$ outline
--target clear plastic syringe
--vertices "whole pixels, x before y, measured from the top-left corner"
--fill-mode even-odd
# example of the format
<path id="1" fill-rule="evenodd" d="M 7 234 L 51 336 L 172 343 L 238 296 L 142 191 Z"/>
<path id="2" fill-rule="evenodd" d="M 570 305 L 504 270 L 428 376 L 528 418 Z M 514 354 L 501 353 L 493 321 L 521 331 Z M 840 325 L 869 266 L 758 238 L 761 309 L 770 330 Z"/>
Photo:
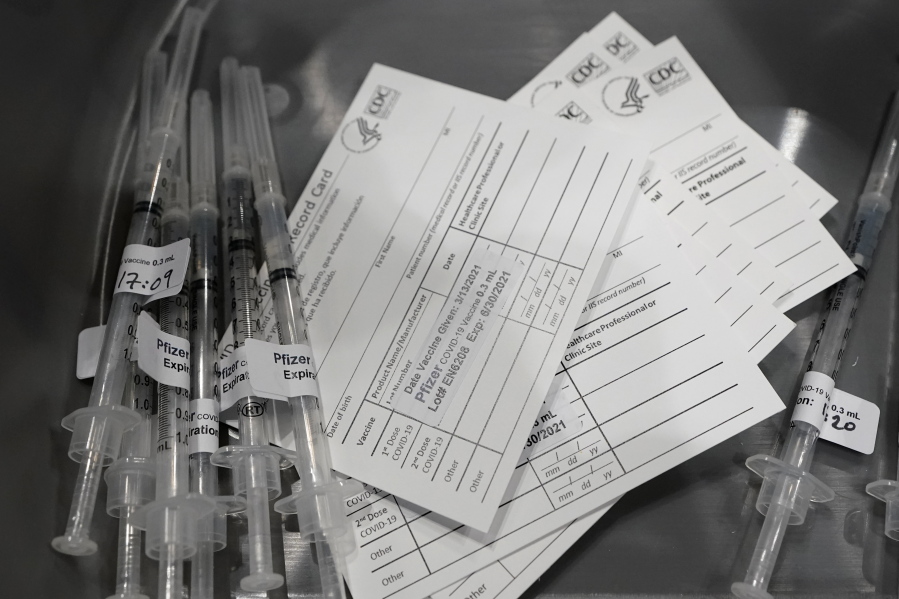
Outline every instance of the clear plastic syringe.
<path id="1" fill-rule="evenodd" d="M 77 410 L 63 419 L 62 425 L 73 433 L 68 455 L 80 464 L 75 490 L 65 533 L 53 539 L 52 546 L 58 551 L 73 555 L 88 555 L 96 552 L 97 544 L 88 537 L 102 469 L 118 457 L 123 431 L 138 423 L 140 418 L 132 409 L 121 405 L 129 368 L 130 331 L 134 331 L 144 296 L 126 292 L 114 295 L 101 349 L 88 407 Z M 134 211 L 127 238 L 127 244 L 157 245 L 161 204 L 172 176 L 172 168 L 181 139 L 176 132 L 183 117 L 187 91 L 204 15 L 202 11 L 190 8 L 185 10 L 170 75 L 160 102 L 160 109 L 154 117 L 140 177 L 140 184 L 135 193 Z"/>
<path id="2" fill-rule="evenodd" d="M 235 497 L 218 497 L 218 473 L 211 461 L 212 454 L 218 449 L 219 416 L 218 343 L 218 287 L 219 253 L 218 242 L 219 212 L 217 201 L 212 103 L 206 90 L 196 90 L 191 97 L 190 139 L 191 199 L 190 221 L 192 256 L 190 274 L 191 322 L 190 326 L 191 356 L 191 419 L 189 423 L 190 475 L 191 491 L 215 500 L 219 508 L 199 522 L 197 552 L 191 563 L 191 598 L 196 599 L 213 599 L 213 553 L 225 547 L 227 537 L 225 513 L 240 509 L 242 504 Z"/>
<path id="3" fill-rule="evenodd" d="M 296 445 L 296 465 L 302 487 L 297 493 L 276 503 L 275 509 L 283 513 L 297 513 L 301 536 L 308 541 L 314 542 L 324 596 L 333 599 L 343 599 L 345 595 L 342 577 L 344 555 L 353 545 L 353 539 L 346 526 L 344 504 L 345 497 L 355 491 L 355 485 L 342 482 L 333 477 L 329 449 L 323 432 L 319 399 L 315 394 L 288 398 L 293 414 Z M 244 104 L 249 110 L 247 118 L 255 201 L 280 337 L 281 344 L 308 344 L 305 322 L 286 220 L 286 201 L 281 188 L 280 176 L 271 138 L 263 88 L 259 69 L 244 66 L 241 70 L 240 89 Z"/>
<path id="4" fill-rule="evenodd" d="M 156 475 L 156 487 L 155 500 L 138 513 L 138 525 L 146 529 L 146 552 L 149 557 L 159 560 L 158 599 L 180 599 L 183 595 L 183 565 L 185 560 L 197 551 L 198 521 L 214 511 L 216 503 L 210 498 L 189 494 L 189 467 L 187 434 L 189 389 L 167 384 L 159 383 L 157 398 L 157 435 L 155 447 Z M 189 195 L 186 177 L 186 146 L 180 149 L 182 168 L 175 175 L 164 208 L 161 231 L 162 243 L 167 245 L 189 237 Z M 164 332 L 183 339 L 189 338 L 189 287 L 183 284 L 178 294 L 159 300 L 160 329 Z"/>
<path id="5" fill-rule="evenodd" d="M 109 599 L 147 599 L 140 591 L 141 533 L 134 521 L 136 511 L 153 500 L 155 493 L 155 465 L 152 459 L 150 418 L 156 387 L 155 381 L 139 370 L 136 362 L 131 362 L 131 373 L 127 382 L 124 405 L 132 407 L 142 420 L 123 434 L 120 456 L 107 470 L 104 477 L 107 484 L 107 514 L 119 519 L 116 591 Z M 166 54 L 153 50 L 145 59 L 142 77 L 136 164 L 138 182 L 148 142 L 151 116 L 158 106 L 165 84 Z"/>
<path id="6" fill-rule="evenodd" d="M 793 413 L 793 424 L 780 459 L 762 454 L 749 458 L 746 463 L 749 468 L 764 478 L 755 507 L 766 517 L 744 581 L 732 584 L 732 591 L 737 597 L 755 599 L 770 598 L 767 588 L 788 525 L 800 524 L 804 521 L 810 501 L 830 501 L 834 496 L 833 491 L 809 473 L 817 439 L 824 424 L 828 398 L 832 392 L 859 299 L 870 267 L 880 231 L 889 210 L 899 168 L 899 97 L 894 96 L 892 107 L 885 127 L 863 192 L 859 198 L 855 218 L 845 250 L 858 269 L 836 285 L 826 306 L 812 354 Z"/>
<path id="7" fill-rule="evenodd" d="M 239 444 L 221 448 L 213 457 L 213 464 L 231 468 L 235 494 L 246 498 L 246 514 L 248 522 L 249 574 L 241 580 L 241 589 L 248 591 L 265 591 L 280 587 L 283 583 L 283 576 L 273 571 L 272 541 L 270 527 L 269 500 L 278 497 L 281 491 L 280 468 L 289 466 L 292 462 L 283 451 L 270 445 L 266 421 L 272 412 L 269 400 L 248 395 L 236 401 L 239 430 Z M 239 109 L 236 89 L 238 66 L 236 59 L 228 58 L 222 62 L 220 72 L 222 95 L 222 121 L 224 168 L 223 179 L 225 189 L 227 244 L 228 249 L 235 353 L 241 355 L 245 341 L 258 335 L 258 299 L 256 283 L 254 215 L 244 127 L 241 121 L 243 111 Z"/>
<path id="8" fill-rule="evenodd" d="M 894 540 L 899 540 L 899 482 L 895 480 L 879 480 L 866 485 L 867 493 L 886 503 L 884 526 L 884 535 Z M 884 148 L 885 142 L 883 139 L 874 164 L 878 166 L 878 161 L 884 163 L 883 168 L 886 172 L 888 159 L 885 155 L 892 150 L 893 155 L 899 153 L 899 142 L 893 133 L 891 149 Z M 899 110 L 896 105 L 899 104 L 899 93 L 894 98 L 893 112 L 891 116 L 891 120 L 899 120 L 896 115 Z M 885 193 L 893 188 L 887 186 L 895 182 L 895 169 L 892 175 L 892 182 L 883 184 Z M 869 175 L 868 188 L 873 186 Z M 890 131 L 889 127 L 884 133 L 884 137 L 888 135 Z M 898 125 L 892 124 L 895 129 Z"/>

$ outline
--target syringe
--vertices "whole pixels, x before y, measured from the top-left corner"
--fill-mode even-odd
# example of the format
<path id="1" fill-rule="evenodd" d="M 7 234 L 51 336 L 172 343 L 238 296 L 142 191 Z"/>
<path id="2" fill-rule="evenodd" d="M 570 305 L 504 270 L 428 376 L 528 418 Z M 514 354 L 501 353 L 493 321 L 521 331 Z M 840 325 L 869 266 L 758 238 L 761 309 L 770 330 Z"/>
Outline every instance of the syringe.
<path id="1" fill-rule="evenodd" d="M 87 555 L 96 552 L 97 544 L 88 537 L 102 468 L 118 457 L 123 431 L 140 422 L 140 416 L 130 408 L 121 405 L 127 376 L 130 344 L 129 332 L 133 333 L 144 296 L 123 291 L 114 295 L 101 349 L 88 407 L 77 410 L 63 419 L 62 425 L 73 433 L 69 451 L 69 458 L 81 462 L 65 533 L 53 539 L 52 546 L 58 551 L 73 555 Z M 187 91 L 204 15 L 202 11 L 190 8 L 184 12 L 170 76 L 150 133 L 138 189 L 135 193 L 134 210 L 126 244 L 158 245 L 158 224 L 162 202 L 172 175 L 172 168 L 181 140 L 177 132 L 183 117 Z"/>
<path id="2" fill-rule="evenodd" d="M 283 576 L 273 571 L 272 544 L 268 501 L 281 495 L 280 468 L 289 466 L 292 462 L 284 451 L 270 445 L 266 422 L 271 412 L 268 400 L 247 395 L 236 402 L 238 417 L 240 444 L 221 448 L 212 458 L 214 464 L 232 469 L 235 494 L 246 498 L 246 512 L 248 523 L 249 566 L 250 574 L 241 579 L 241 588 L 246 591 L 267 591 L 283 585 Z M 235 90 L 238 67 L 236 59 L 228 58 L 222 62 L 220 71 L 222 95 L 222 118 L 225 198 L 227 209 L 227 237 L 232 304 L 233 328 L 236 356 L 243 355 L 245 341 L 258 333 L 254 222 L 250 176 L 247 160 L 247 147 Z"/>
<path id="3" fill-rule="evenodd" d="M 211 456 L 219 447 L 218 317 L 218 241 L 219 211 L 217 202 L 212 104 L 206 90 L 196 90 L 191 97 L 190 139 L 191 199 L 190 223 L 192 254 L 190 275 L 191 322 L 190 326 L 191 356 L 191 419 L 189 423 L 190 475 L 191 491 L 215 500 L 219 508 L 199 522 L 197 552 L 191 563 L 191 597 L 195 599 L 213 599 L 213 553 L 225 547 L 227 536 L 225 514 L 242 508 L 243 502 L 234 497 L 218 497 L 218 468 L 211 463 Z"/>
<path id="4" fill-rule="evenodd" d="M 156 386 L 155 381 L 139 369 L 136 362 L 131 362 L 124 405 L 132 407 L 141 417 L 140 423 L 125 432 L 122 441 L 121 455 L 107 470 L 104 477 L 107 483 L 107 514 L 119 518 L 119 529 L 116 592 L 108 599 L 147 599 L 140 591 L 141 541 L 141 531 L 135 525 L 134 518 L 137 510 L 152 501 L 155 495 L 155 467 L 150 449 L 151 442 L 150 417 Z M 165 84 L 166 54 L 153 50 L 146 58 L 143 69 L 137 147 L 136 168 L 141 169 L 149 136 L 151 114 L 157 109 Z"/>
<path id="5" fill-rule="evenodd" d="M 887 537 L 899 541 L 899 482 L 895 480 L 879 480 L 866 485 L 867 493 L 886 503 L 884 525 L 884 532 Z M 899 142 L 895 138 L 895 133 L 890 148 L 884 148 L 885 142 L 881 140 L 881 145 L 874 163 L 876 167 L 879 161 L 884 164 L 881 168 L 887 172 L 889 168 L 887 164 L 894 165 L 889 160 L 899 152 Z M 884 189 L 884 193 L 888 198 L 896 179 L 895 166 L 890 181 L 881 184 Z M 899 93 L 894 98 L 893 112 L 891 116 L 892 120 L 899 120 L 896 115 L 899 110 L 896 106 L 899 102 Z M 867 188 L 875 187 L 878 182 L 872 182 L 870 175 Z M 884 133 L 885 138 L 891 129 L 889 127 Z M 897 128 L 899 125 L 892 124 L 892 128 Z M 893 156 L 885 156 L 892 151 Z"/>
<path id="6" fill-rule="evenodd" d="M 764 478 L 756 504 L 757 509 L 766 517 L 744 581 L 732 584 L 732 591 L 737 597 L 755 599 L 772 597 L 766 590 L 788 525 L 803 523 L 810 502 L 830 501 L 835 493 L 809 473 L 817 440 L 822 427 L 856 309 L 871 264 L 879 233 L 889 210 L 899 168 L 899 96 L 894 96 L 891 111 L 885 127 L 863 192 L 859 198 L 855 219 L 845 250 L 858 269 L 836 285 L 826 306 L 812 354 L 793 413 L 793 424 L 780 460 L 767 455 L 754 455 L 745 462 L 749 468 Z"/>
<path id="7" fill-rule="evenodd" d="M 346 496 L 355 492 L 357 483 L 348 484 L 333 478 L 329 449 L 323 432 L 319 399 L 315 394 L 288 398 L 294 415 L 294 432 L 296 444 L 296 465 L 302 487 L 297 493 L 276 503 L 275 509 L 283 513 L 297 513 L 301 536 L 315 545 L 324 596 L 333 599 L 343 599 L 345 595 L 342 577 L 344 555 L 353 545 L 353 539 L 346 526 L 344 504 Z M 264 94 L 259 69 L 252 67 L 242 67 L 240 79 L 241 103 L 248 109 L 247 120 L 256 208 L 258 216 L 281 344 L 308 344 L 306 327 L 288 231 L 284 197 L 270 133 Z"/>
<path id="8" fill-rule="evenodd" d="M 189 390 L 189 381 L 185 387 L 161 383 L 158 385 L 157 434 L 155 449 L 156 473 L 156 487 L 155 500 L 138 513 L 138 525 L 147 530 L 146 552 L 149 557 L 159 560 L 158 599 L 182 599 L 183 562 L 197 551 L 198 521 L 215 511 L 215 502 L 207 497 L 189 494 L 189 467 L 187 434 Z M 162 217 L 162 244 L 167 245 L 189 237 L 189 195 L 186 177 L 186 146 L 179 151 L 182 166 L 175 175 Z M 178 294 L 159 300 L 160 329 L 165 333 L 184 339 L 189 338 L 189 289 L 184 284 Z"/>

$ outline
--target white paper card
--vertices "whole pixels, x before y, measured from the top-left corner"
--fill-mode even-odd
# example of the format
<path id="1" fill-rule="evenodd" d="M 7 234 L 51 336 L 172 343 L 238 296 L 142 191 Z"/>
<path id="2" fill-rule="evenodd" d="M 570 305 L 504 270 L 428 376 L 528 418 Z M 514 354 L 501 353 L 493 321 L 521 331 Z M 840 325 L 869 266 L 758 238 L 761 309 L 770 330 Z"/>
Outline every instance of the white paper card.
<path id="1" fill-rule="evenodd" d="M 838 389 L 834 389 L 827 411 L 820 438 L 843 446 L 869 456 L 874 450 L 880 413 L 879 407 L 873 403 Z"/>
<path id="2" fill-rule="evenodd" d="M 190 240 L 186 238 L 163 247 L 154 247 L 138 244 L 127 245 L 124 250 L 113 293 L 133 293 L 146 296 L 144 303 L 175 295 L 180 291 L 185 279 L 190 253 Z"/>
<path id="3" fill-rule="evenodd" d="M 642 48 L 651 48 L 653 45 L 615 13 L 611 13 L 589 32 L 580 36 L 526 85 L 510 98 L 511 103 L 534 107 L 555 90 L 567 88 L 577 89 L 603 76 L 614 68 L 634 58 Z"/>
<path id="4" fill-rule="evenodd" d="M 190 401 L 189 405 L 188 438 L 189 451 L 191 455 L 197 453 L 214 453 L 219 447 L 219 403 L 213 399 L 203 398 L 198 398 Z"/>
<path id="5" fill-rule="evenodd" d="M 572 405 L 578 399 L 571 386 L 566 384 L 562 384 L 561 379 L 557 379 L 550 391 L 527 439 L 524 452 L 529 455 L 549 450 L 578 434 L 583 427 L 583 422 L 579 417 Z"/>
<path id="6" fill-rule="evenodd" d="M 562 555 L 608 511 L 607 507 L 586 515 L 558 530 L 484 567 L 465 578 L 431 595 L 431 599 L 516 599 L 551 567 Z"/>
<path id="7" fill-rule="evenodd" d="M 316 371 L 311 347 L 305 344 L 282 345 L 253 339 L 246 339 L 245 345 L 250 381 L 255 396 L 284 400 L 290 397 L 309 396 L 319 397 Z"/>
<path id="8" fill-rule="evenodd" d="M 104 334 L 106 329 L 106 325 L 99 325 L 99 326 L 87 328 L 81 331 L 78 336 L 76 367 L 76 377 L 83 380 L 94 377 L 96 372 Z"/>
<path id="9" fill-rule="evenodd" d="M 687 260 L 694 269 L 695 275 L 734 334 L 735 341 L 757 364 L 793 330 L 795 324 L 779 311 L 747 287 L 744 281 L 729 271 L 684 231 L 672 226 L 670 230 Z"/>
<path id="10" fill-rule="evenodd" d="M 369 599 L 418 599 L 444 587 L 608 503 L 630 489 L 784 408 L 782 402 L 747 355 L 735 348 L 731 333 L 717 317 L 710 301 L 696 285 L 660 218 L 648 203 L 637 203 L 591 294 L 597 307 L 582 315 L 572 340 L 582 339 L 569 347 L 555 375 L 576 392 L 573 408 L 584 424 L 578 434 L 560 445 L 520 460 L 489 532 L 483 534 L 383 492 L 355 504 L 350 517 L 359 519 L 377 511 L 378 529 L 355 529 L 358 551 L 348 562 L 349 587 Z M 451 475 L 459 460 L 441 463 L 436 470 L 437 477 Z M 631 311 L 634 315 L 596 334 L 587 334 Z"/>
<path id="11" fill-rule="evenodd" d="M 795 143 L 801 143 L 802 127 L 791 128 L 792 135 L 782 137 L 780 142 L 781 148 L 776 148 L 753 130 L 749 129 L 749 135 L 754 138 L 789 186 L 795 190 L 813 215 L 820 218 L 836 204 L 837 200 L 818 183 L 791 162 L 795 156 Z M 638 49 L 653 47 L 632 26 L 619 16 L 613 13 L 615 27 L 619 28 L 622 36 L 626 39 L 639 40 L 632 46 Z M 716 89 L 709 84 L 714 96 L 707 98 L 723 110 L 731 110 L 728 104 Z M 607 49 L 611 52 L 617 50 L 620 45 L 621 49 L 631 48 L 625 44 L 611 44 Z M 600 29 L 606 23 L 606 19 L 596 27 Z M 622 54 L 627 54 L 627 51 L 618 51 Z M 800 139 L 795 139 L 796 134 Z M 660 72 L 659 77 L 663 76 Z"/>
<path id="12" fill-rule="evenodd" d="M 641 178 L 641 189 L 646 197 L 667 217 L 708 250 L 715 259 L 730 270 L 761 297 L 772 304 L 791 287 L 791 281 L 758 252 L 732 231 L 717 214 L 682 188 L 662 169 L 656 169 Z"/>
<path id="13" fill-rule="evenodd" d="M 335 469 L 366 482 L 398 492 L 410 500 L 465 523 L 488 529 L 550 384 L 555 366 L 546 357 L 562 353 L 586 296 L 630 202 L 644 160 L 640 143 L 612 134 L 597 136 L 593 131 L 476 94 L 377 65 L 371 71 L 287 223 L 301 276 L 300 287 L 321 384 L 325 432 L 330 440 Z M 440 312 L 469 255 L 486 248 L 522 264 L 526 272 L 489 336 L 438 427 L 432 427 L 393 410 L 388 381 L 410 364 Z M 408 465 L 427 437 L 431 450 L 440 439 L 437 461 L 443 470 L 456 461 L 452 476 L 417 471 Z M 264 340 L 275 339 L 271 302 L 263 301 Z M 382 104 L 385 91 L 391 98 L 388 112 L 371 103 Z"/>
<path id="14" fill-rule="evenodd" d="M 802 202 L 771 161 L 756 135 L 724 105 L 711 84 L 677 39 L 672 38 L 650 50 L 643 51 L 638 58 L 606 77 L 581 88 L 596 104 L 605 108 L 595 115 L 594 122 L 652 138 L 652 159 L 671 173 L 684 188 L 716 212 L 732 230 L 741 236 L 789 279 L 794 286 L 778 299 L 777 306 L 784 311 L 811 297 L 852 272 L 854 268 L 840 247 Z"/>
<path id="15" fill-rule="evenodd" d="M 397 411 L 430 426 L 437 426 L 457 394 L 472 363 L 477 357 L 507 301 L 508 296 L 516 289 L 523 269 L 521 263 L 485 249 L 471 254 L 429 334 L 425 339 L 417 357 L 411 361 L 415 370 L 399 373 L 391 387 L 397 390 L 392 393 L 391 401 Z M 471 226 L 467 217 L 460 218 L 462 226 Z M 470 219 L 478 218 L 475 210 Z"/>
<path id="16" fill-rule="evenodd" d="M 141 312 L 138 318 L 137 336 L 140 341 L 137 345 L 137 360 L 139 368 L 158 382 L 167 385 L 184 389 L 190 389 L 190 345 L 188 340 L 163 332 L 154 319 L 146 312 Z"/>

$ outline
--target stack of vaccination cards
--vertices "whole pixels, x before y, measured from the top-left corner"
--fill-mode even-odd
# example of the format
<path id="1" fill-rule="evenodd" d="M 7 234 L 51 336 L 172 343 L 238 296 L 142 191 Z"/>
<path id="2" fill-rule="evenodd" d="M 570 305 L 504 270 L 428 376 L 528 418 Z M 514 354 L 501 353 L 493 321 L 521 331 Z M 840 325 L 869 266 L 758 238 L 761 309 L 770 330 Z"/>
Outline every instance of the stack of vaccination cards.
<path id="1" fill-rule="evenodd" d="M 348 558 L 346 579 L 356 599 L 511 598 L 521 593 L 611 506 L 622 494 L 784 408 L 757 365 L 794 327 L 783 313 L 853 272 L 855 268 L 818 220 L 837 201 L 739 119 L 676 37 L 654 46 L 615 13 L 579 38 L 508 101 L 496 100 L 379 65 L 373 66 L 288 221 L 321 388 L 324 423 L 336 471 L 363 482 L 365 490 L 345 502 L 357 549 Z M 264 268 L 260 274 L 264 338 L 274 341 L 277 333 Z M 276 409 L 285 424 L 281 444 L 292 445 L 286 403 Z M 226 420 L 234 400 L 225 391 L 222 405 Z M 223 365 L 231 346 L 225 335 Z"/>

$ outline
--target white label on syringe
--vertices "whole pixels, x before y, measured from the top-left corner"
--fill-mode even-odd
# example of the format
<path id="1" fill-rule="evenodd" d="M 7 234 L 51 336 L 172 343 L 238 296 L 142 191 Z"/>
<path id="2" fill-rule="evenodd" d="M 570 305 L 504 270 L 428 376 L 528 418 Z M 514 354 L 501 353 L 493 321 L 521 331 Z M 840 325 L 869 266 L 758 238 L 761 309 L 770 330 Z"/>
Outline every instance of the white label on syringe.
<path id="1" fill-rule="evenodd" d="M 572 405 L 572 400 L 577 398 L 570 386 L 558 386 L 554 384 L 551 388 L 537 417 L 525 445 L 525 454 L 530 456 L 550 450 L 579 433 L 582 428 L 583 424 Z"/>
<path id="2" fill-rule="evenodd" d="M 834 389 L 825 418 L 825 422 L 821 431 L 820 438 L 827 441 L 838 444 L 858 452 L 868 455 L 872 454 L 875 446 L 880 412 L 879 407 L 871 402 L 837 389 Z"/>
<path id="3" fill-rule="evenodd" d="M 820 430 L 824 424 L 827 407 L 832 397 L 835 385 L 834 380 L 825 374 L 813 371 L 809 371 L 804 375 L 793 411 L 792 422 L 800 421 L 808 423 Z"/>
<path id="4" fill-rule="evenodd" d="M 76 367 L 76 377 L 83 380 L 94 377 L 96 372 L 106 326 L 102 325 L 99 326 L 87 328 L 79 333 L 78 338 Z"/>
<path id="5" fill-rule="evenodd" d="M 304 344 L 281 345 L 248 338 L 245 344 L 251 384 L 256 396 L 285 401 L 288 397 L 309 396 L 319 397 L 317 373 L 313 358 L 311 347 Z"/>
<path id="6" fill-rule="evenodd" d="M 145 312 L 141 312 L 138 318 L 138 337 L 141 341 L 137 346 L 137 359 L 139 367 L 159 383 L 186 389 L 190 388 L 190 346 L 188 340 L 163 332 L 153 318 Z"/>
<path id="7" fill-rule="evenodd" d="M 219 447 L 219 402 L 206 398 L 198 398 L 190 401 L 189 408 L 188 441 L 190 454 L 201 453 L 214 453 Z"/>
<path id="8" fill-rule="evenodd" d="M 508 297 L 516 287 L 523 268 L 517 261 L 486 249 L 473 253 L 465 265 L 416 357 L 408 364 L 409 378 L 401 383 L 391 397 L 392 405 L 397 411 L 431 426 L 439 424 L 500 314 Z"/>
<path id="9" fill-rule="evenodd" d="M 182 287 L 190 256 L 190 239 L 183 239 L 177 242 L 159 248 L 136 244 L 127 245 L 124 250 L 119 270 L 115 280 L 114 293 L 132 293 L 148 296 L 143 303 L 178 294 Z"/>
<path id="10" fill-rule="evenodd" d="M 241 346 L 233 349 L 227 357 L 220 358 L 219 364 L 221 376 L 221 383 L 222 411 L 226 410 L 242 398 L 252 396 L 254 391 L 251 386 L 245 347 Z"/>

